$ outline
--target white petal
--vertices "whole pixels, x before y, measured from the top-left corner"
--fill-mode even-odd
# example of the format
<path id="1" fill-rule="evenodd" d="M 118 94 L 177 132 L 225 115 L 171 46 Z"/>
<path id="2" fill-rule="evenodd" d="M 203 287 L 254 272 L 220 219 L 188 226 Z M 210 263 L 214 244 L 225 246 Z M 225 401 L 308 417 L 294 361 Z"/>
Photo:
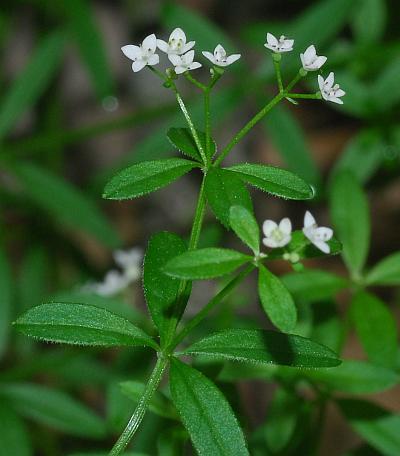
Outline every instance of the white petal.
<path id="1" fill-rule="evenodd" d="M 285 39 L 282 45 L 282 46 L 285 51 L 289 51 L 293 49 L 294 41 L 293 39 Z"/>
<path id="2" fill-rule="evenodd" d="M 169 48 L 169 47 L 168 43 L 163 40 L 159 39 L 157 39 L 157 45 L 159 49 L 163 52 L 167 53 Z"/>
<path id="3" fill-rule="evenodd" d="M 185 72 L 186 70 L 187 72 L 187 68 L 188 67 L 179 65 L 175 67 L 175 73 L 177 74 L 181 74 Z"/>
<path id="4" fill-rule="evenodd" d="M 341 99 L 334 96 L 331 96 L 327 98 L 326 97 L 327 101 L 328 101 L 338 104 L 343 104 L 343 100 L 341 100 Z"/>
<path id="5" fill-rule="evenodd" d="M 291 235 L 289 234 L 290 235 L 285 235 L 283 239 L 282 240 L 278 242 L 278 246 L 280 247 L 284 247 L 286 245 L 290 243 L 291 239 Z"/>
<path id="6" fill-rule="evenodd" d="M 202 53 L 204 56 L 205 57 L 213 63 L 215 64 L 215 60 L 214 56 L 211 52 L 207 51 L 202 51 Z"/>
<path id="7" fill-rule="evenodd" d="M 193 62 L 195 52 L 193 51 L 195 50 L 192 50 L 181 56 L 182 62 L 188 65 Z"/>
<path id="8" fill-rule="evenodd" d="M 306 50 L 304 53 L 304 57 L 306 62 L 309 63 L 315 59 L 316 57 L 316 50 L 314 45 L 310 45 Z"/>
<path id="9" fill-rule="evenodd" d="M 142 60 L 138 60 L 132 63 L 132 68 L 133 72 L 137 72 L 143 69 L 146 65 L 146 61 Z"/>
<path id="10" fill-rule="evenodd" d="M 286 235 L 290 235 L 292 231 L 292 226 L 291 222 L 289 218 L 283 218 L 279 224 L 279 230 Z"/>
<path id="11" fill-rule="evenodd" d="M 183 46 L 180 53 L 183 54 L 187 52 L 194 47 L 195 43 L 195 41 L 191 41 L 189 42 Z"/>
<path id="12" fill-rule="evenodd" d="M 328 76 L 325 81 L 325 85 L 329 87 L 332 87 L 334 83 L 334 74 L 335 73 L 331 72 L 330 73 Z"/>
<path id="13" fill-rule="evenodd" d="M 148 59 L 147 64 L 150 65 L 157 65 L 159 62 L 159 55 L 157 54 L 152 54 Z"/>
<path id="14" fill-rule="evenodd" d="M 313 243 L 317 248 L 323 252 L 323 253 L 328 254 L 330 253 L 330 246 L 326 243 L 324 241 L 314 240 Z"/>
<path id="15" fill-rule="evenodd" d="M 195 62 L 191 63 L 188 67 L 189 70 L 192 70 L 197 69 L 201 67 L 202 67 L 201 63 L 197 62 Z"/>
<path id="16" fill-rule="evenodd" d="M 339 89 L 335 92 L 335 96 L 337 97 L 341 97 L 345 95 L 347 93 L 344 90 L 340 89 Z"/>
<path id="17" fill-rule="evenodd" d="M 233 54 L 229 56 L 228 55 L 226 62 L 227 65 L 230 65 L 235 62 L 241 58 L 241 54 Z"/>
<path id="18" fill-rule="evenodd" d="M 175 54 L 168 54 L 168 58 L 173 65 L 176 66 L 181 65 L 182 63 L 182 58 L 179 56 Z"/>
<path id="19" fill-rule="evenodd" d="M 133 45 L 126 45 L 122 47 L 121 46 L 121 50 L 125 56 L 132 60 L 134 60 L 141 57 L 142 53 L 141 49 L 139 46 Z"/>
<path id="20" fill-rule="evenodd" d="M 142 49 L 149 52 L 154 53 L 156 49 L 157 45 L 157 39 L 155 35 L 156 34 L 151 34 L 144 39 L 142 45 Z"/>
<path id="21" fill-rule="evenodd" d="M 318 69 L 319 69 L 326 63 L 327 59 L 327 57 L 325 56 L 319 56 L 314 63 L 317 68 Z"/>
<path id="22" fill-rule="evenodd" d="M 318 75 L 318 84 L 321 92 L 325 91 L 324 90 L 324 78 L 320 75 Z"/>
<path id="23" fill-rule="evenodd" d="M 225 50 L 221 44 L 218 44 L 215 49 L 214 52 L 214 53 L 218 53 L 225 54 L 226 56 L 226 52 Z"/>
<path id="24" fill-rule="evenodd" d="M 302 52 L 300 55 L 301 62 L 304 69 L 306 69 L 307 63 L 305 60 L 304 54 Z"/>
<path id="25" fill-rule="evenodd" d="M 315 219 L 309 211 L 306 211 L 304 218 L 304 228 L 308 228 L 316 225 L 316 223 Z"/>
<path id="26" fill-rule="evenodd" d="M 278 226 L 276 222 L 271 220 L 265 220 L 262 227 L 263 232 L 266 237 L 269 237 L 274 229 L 276 229 Z"/>
<path id="27" fill-rule="evenodd" d="M 325 227 L 319 227 L 315 230 L 315 234 L 314 236 L 320 240 L 327 241 L 331 239 L 333 235 L 333 231 L 331 228 Z"/>
<path id="28" fill-rule="evenodd" d="M 275 239 L 267 237 L 265 239 L 264 237 L 262 241 L 264 245 L 271 248 L 275 248 L 279 247 L 279 244 Z"/>
<path id="29" fill-rule="evenodd" d="M 267 43 L 271 46 L 278 46 L 278 40 L 275 36 L 268 32 L 267 35 Z"/>
<path id="30" fill-rule="evenodd" d="M 181 28 L 175 28 L 172 32 L 169 39 L 182 40 L 185 44 L 186 42 L 186 36 L 184 32 Z"/>

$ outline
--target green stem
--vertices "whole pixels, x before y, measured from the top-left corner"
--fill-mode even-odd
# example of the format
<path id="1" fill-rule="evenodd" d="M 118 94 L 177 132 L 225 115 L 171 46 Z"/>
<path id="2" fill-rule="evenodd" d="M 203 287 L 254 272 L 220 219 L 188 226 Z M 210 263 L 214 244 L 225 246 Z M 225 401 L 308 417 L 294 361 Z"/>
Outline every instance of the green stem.
<path id="1" fill-rule="evenodd" d="M 196 249 L 199 239 L 202 225 L 205 213 L 206 204 L 205 187 L 206 174 L 204 174 L 201 185 L 197 204 L 192 228 L 189 243 L 189 250 Z"/>
<path id="2" fill-rule="evenodd" d="M 291 98 L 296 99 L 320 99 L 321 97 L 322 96 L 318 93 L 314 94 L 308 94 L 290 93 L 286 93 L 286 95 L 284 96 Z"/>
<path id="3" fill-rule="evenodd" d="M 194 318 L 190 320 L 182 330 L 175 338 L 172 344 L 174 348 L 182 341 L 218 304 L 222 302 L 225 297 L 238 285 L 242 282 L 243 279 L 247 276 L 257 267 L 253 264 L 251 264 L 241 272 L 235 277 L 212 299 L 208 303 Z"/>
<path id="4" fill-rule="evenodd" d="M 206 153 L 207 157 L 211 157 L 211 121 L 210 100 L 210 89 L 206 89 L 204 92 L 204 98 L 205 118 L 205 122 L 206 144 Z"/>
<path id="5" fill-rule="evenodd" d="M 110 452 L 108 456 L 118 456 L 123 452 L 129 443 L 142 421 L 150 401 L 161 381 L 164 371 L 168 364 L 168 358 L 163 357 L 159 357 L 141 398 L 137 406 L 126 427 Z"/>
<path id="6" fill-rule="evenodd" d="M 281 71 L 280 62 L 274 59 L 273 60 L 274 66 L 277 79 L 278 83 L 279 92 L 282 93 L 284 89 L 283 84 Z"/>
<path id="7" fill-rule="evenodd" d="M 269 111 L 284 98 L 284 93 L 279 93 L 245 125 L 222 151 L 220 156 L 217 159 L 214 164 L 216 167 L 220 164 L 229 153 L 232 149 L 260 120 L 262 120 Z"/>
<path id="8" fill-rule="evenodd" d="M 188 80 L 201 90 L 204 91 L 207 89 L 207 86 L 201 83 L 188 72 L 185 72 L 184 75 Z"/>

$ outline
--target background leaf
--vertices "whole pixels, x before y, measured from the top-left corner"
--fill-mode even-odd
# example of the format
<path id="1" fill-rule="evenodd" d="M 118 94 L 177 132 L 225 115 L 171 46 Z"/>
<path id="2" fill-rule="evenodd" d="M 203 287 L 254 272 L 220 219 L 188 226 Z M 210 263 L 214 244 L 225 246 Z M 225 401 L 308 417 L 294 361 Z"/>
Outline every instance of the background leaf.
<path id="1" fill-rule="evenodd" d="M 31 456 L 33 452 L 27 431 L 23 422 L 4 400 L 0 405 L 0 419 L 1 435 L 0 456 L 8 456 L 12 455 L 19 456 Z"/>
<path id="2" fill-rule="evenodd" d="M 385 30 L 387 14 L 387 8 L 384 0 L 364 0 L 358 3 L 353 22 L 353 30 L 357 41 L 363 45 L 367 45 L 371 43 L 378 42 L 382 37 Z"/>
<path id="3" fill-rule="evenodd" d="M 10 326 L 12 317 L 12 279 L 11 272 L 6 255 L 2 248 L 0 248 L 0 358 L 3 356 L 7 348 L 10 330 Z"/>
<path id="4" fill-rule="evenodd" d="M 215 385 L 198 371 L 176 359 L 172 361 L 170 373 L 170 386 L 172 398 L 186 428 L 189 433 L 194 446 L 199 454 L 206 454 L 218 456 L 242 456 L 249 455 L 242 431 L 232 410 L 225 398 Z"/>
<path id="5" fill-rule="evenodd" d="M 372 268 L 368 274 L 367 273 L 366 281 L 368 285 L 376 285 L 393 286 L 400 285 L 400 252 L 395 252 L 382 260 Z"/>

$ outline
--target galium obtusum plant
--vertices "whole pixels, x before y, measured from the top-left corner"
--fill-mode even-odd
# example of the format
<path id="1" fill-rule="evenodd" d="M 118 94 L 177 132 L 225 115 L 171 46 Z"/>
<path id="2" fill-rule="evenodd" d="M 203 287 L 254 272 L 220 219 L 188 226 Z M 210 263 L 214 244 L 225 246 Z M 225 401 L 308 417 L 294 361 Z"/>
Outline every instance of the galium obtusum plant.
<path id="1" fill-rule="evenodd" d="M 203 55 L 211 65 L 209 81 L 202 82 L 193 76 L 193 71 L 203 66 L 196 60 L 193 40 L 188 42 L 184 32 L 178 28 L 172 32 L 167 42 L 150 35 L 139 46 L 127 45 L 121 50 L 132 62 L 132 71 L 151 71 L 174 96 L 187 124 L 186 128 L 170 128 L 167 133 L 169 140 L 185 157 L 141 162 L 121 171 L 109 181 L 104 190 L 104 199 L 125 200 L 139 197 L 164 187 L 193 169 L 203 174 L 188 244 L 175 233 L 161 232 L 151 236 L 145 255 L 143 275 L 144 292 L 150 315 L 158 334 L 157 340 L 126 320 L 106 310 L 83 304 L 47 303 L 30 310 L 16 321 L 16 326 L 21 332 L 43 340 L 62 343 L 109 347 L 120 346 L 128 347 L 145 346 L 155 351 L 155 366 L 133 414 L 110 453 L 114 456 L 123 453 L 137 430 L 154 395 L 169 367 L 169 381 L 172 400 L 197 452 L 204 455 L 249 455 L 243 432 L 227 400 L 212 381 L 180 358 L 203 354 L 216 359 L 307 368 L 334 368 L 342 362 L 332 350 L 307 338 L 290 334 L 297 322 L 297 311 L 293 298 L 281 280 L 269 270 L 270 261 L 283 260 L 289 261 L 295 271 L 303 270 L 302 259 L 338 253 L 341 247 L 330 228 L 318 226 L 311 212 L 306 212 L 302 229 L 293 230 L 290 218 L 285 218 L 279 222 L 267 220 L 262 225 L 262 241 L 247 184 L 274 196 L 295 200 L 313 199 L 313 189 L 307 182 L 287 170 L 262 164 L 242 163 L 227 167 L 223 166 L 224 160 L 259 121 L 265 117 L 277 104 L 286 100 L 296 105 L 300 99 L 325 100 L 341 104 L 344 93 L 334 81 L 334 74 L 318 75 L 319 90 L 315 93 L 296 92 L 296 85 L 311 72 L 320 71 L 327 59 L 318 55 L 313 45 L 300 54 L 301 67 L 294 79 L 286 84 L 281 71 L 281 62 L 285 54 L 294 50 L 294 40 L 283 36 L 278 39 L 268 32 L 265 47 L 271 51 L 278 85 L 277 94 L 237 132 L 224 147 L 218 147 L 213 137 L 210 100 L 226 70 L 242 57 L 238 54 L 228 55 L 222 45 L 217 43 L 214 51 L 203 50 Z M 277 330 L 231 328 L 208 336 L 188 346 L 187 337 L 248 275 L 258 270 L 258 291 L 262 309 Z M 226 229 L 231 229 L 243 243 L 244 253 L 226 248 L 197 248 L 207 205 Z M 186 322 L 183 317 L 189 301 L 193 281 L 217 278 L 229 275 L 234 275 L 221 290 L 193 317 Z M 179 89 L 181 79 L 185 79 L 204 96 L 204 125 L 195 125 Z M 166 54 L 169 65 L 165 72 L 159 70 L 160 51 Z"/>

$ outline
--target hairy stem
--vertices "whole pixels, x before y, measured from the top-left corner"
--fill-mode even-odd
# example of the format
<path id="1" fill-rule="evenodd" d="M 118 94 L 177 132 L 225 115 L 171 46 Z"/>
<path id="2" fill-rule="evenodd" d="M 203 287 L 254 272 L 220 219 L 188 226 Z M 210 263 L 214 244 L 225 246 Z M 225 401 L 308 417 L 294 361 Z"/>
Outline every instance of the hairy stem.
<path id="1" fill-rule="evenodd" d="M 110 452 L 108 456 L 116 456 L 121 454 L 125 449 L 129 443 L 142 421 L 151 399 L 161 381 L 164 371 L 168 364 L 168 358 L 159 357 L 145 389 L 144 393 L 137 406 L 126 427 Z"/>

